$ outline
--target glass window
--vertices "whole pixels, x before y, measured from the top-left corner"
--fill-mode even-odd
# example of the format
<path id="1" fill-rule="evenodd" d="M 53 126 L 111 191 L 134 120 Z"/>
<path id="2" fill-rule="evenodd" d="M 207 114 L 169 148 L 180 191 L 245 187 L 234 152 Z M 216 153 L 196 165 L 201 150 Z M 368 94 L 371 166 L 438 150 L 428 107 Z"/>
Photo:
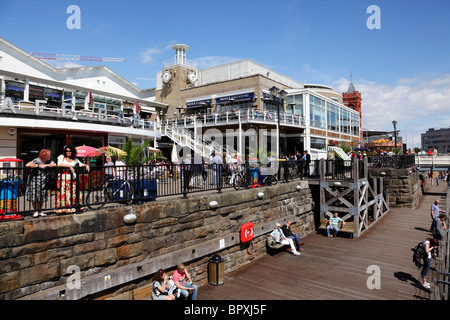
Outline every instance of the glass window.
<path id="1" fill-rule="evenodd" d="M 339 131 L 339 107 L 333 104 L 329 103 L 327 103 L 327 129 L 335 131 Z"/>
<path id="2" fill-rule="evenodd" d="M 359 115 L 357 114 L 351 113 L 351 134 L 354 135 L 359 135 Z"/>
<path id="3" fill-rule="evenodd" d="M 340 121 L 341 132 L 349 134 L 350 132 L 350 112 L 347 110 L 342 108 L 340 114 L 341 114 Z"/>
<path id="4" fill-rule="evenodd" d="M 293 114 L 303 116 L 303 95 L 291 95 L 286 98 L 286 113 L 289 113 Z"/>
<path id="5" fill-rule="evenodd" d="M 325 101 L 321 99 L 314 96 L 310 95 L 310 118 L 311 126 L 317 127 L 320 128 L 326 128 L 326 112 Z"/>
<path id="6" fill-rule="evenodd" d="M 326 139 L 318 138 L 311 137 L 310 139 L 311 147 L 312 148 L 318 149 L 322 149 L 326 147 Z"/>

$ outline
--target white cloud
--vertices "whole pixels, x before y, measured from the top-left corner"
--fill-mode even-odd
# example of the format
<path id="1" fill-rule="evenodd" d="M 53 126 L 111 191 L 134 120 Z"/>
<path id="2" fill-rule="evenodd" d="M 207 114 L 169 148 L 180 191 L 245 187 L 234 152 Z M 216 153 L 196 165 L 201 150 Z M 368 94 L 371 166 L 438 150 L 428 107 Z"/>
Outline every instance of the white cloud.
<path id="1" fill-rule="evenodd" d="M 450 126 L 450 74 L 447 74 L 427 81 L 414 79 L 398 79 L 394 85 L 370 82 L 366 81 L 354 81 L 355 88 L 362 94 L 362 127 L 366 127 L 372 130 L 384 130 L 389 131 L 393 130 L 392 119 L 398 122 L 397 129 L 401 130 L 401 134 L 410 148 L 412 141 L 414 146 L 420 147 L 420 134 L 425 132 L 430 128 L 445 128 Z M 335 88 L 340 92 L 346 92 L 350 83 L 347 79 L 343 78 L 335 82 Z"/>
<path id="2" fill-rule="evenodd" d="M 153 63 L 154 61 L 154 56 L 158 54 L 162 53 L 162 50 L 154 48 L 147 48 L 145 51 L 141 52 L 141 62 L 144 63 Z"/>

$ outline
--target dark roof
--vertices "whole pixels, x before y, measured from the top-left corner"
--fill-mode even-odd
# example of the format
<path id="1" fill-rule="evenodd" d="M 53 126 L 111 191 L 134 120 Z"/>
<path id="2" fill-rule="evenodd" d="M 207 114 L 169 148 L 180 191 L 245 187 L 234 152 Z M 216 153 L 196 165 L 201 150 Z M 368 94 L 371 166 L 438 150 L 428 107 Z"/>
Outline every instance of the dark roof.
<path id="1" fill-rule="evenodd" d="M 352 94 L 356 92 L 356 90 L 355 90 L 353 82 L 351 80 L 349 87 L 347 91 L 347 93 Z"/>

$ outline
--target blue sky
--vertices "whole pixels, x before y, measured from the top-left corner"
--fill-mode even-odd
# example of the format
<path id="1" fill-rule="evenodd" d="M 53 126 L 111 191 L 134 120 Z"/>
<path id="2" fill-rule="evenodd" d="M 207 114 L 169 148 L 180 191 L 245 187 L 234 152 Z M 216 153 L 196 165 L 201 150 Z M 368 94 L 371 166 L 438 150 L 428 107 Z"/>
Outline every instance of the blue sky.
<path id="1" fill-rule="evenodd" d="M 363 94 L 363 126 L 371 129 L 392 130 L 391 121 L 395 119 L 408 145 L 419 146 L 419 134 L 432 127 L 450 127 L 450 0 L 417 1 L 396 0 L 288 1 L 245 0 L 213 1 L 108 1 L 100 0 L 92 1 L 76 0 L 40 1 L 24 0 L 20 1 L 0 0 L 0 36 L 28 52 L 74 54 L 126 58 L 126 63 L 103 63 L 115 72 L 142 89 L 156 87 L 156 72 L 163 68 L 162 62 L 173 57 L 171 45 L 181 43 L 189 45 L 188 59 L 197 61 L 199 69 L 236 60 L 248 58 L 304 83 L 319 83 L 329 85 L 340 91 L 346 91 L 351 73 L 356 88 Z M 377 5 L 380 9 L 381 29 L 368 29 L 366 22 L 373 14 L 365 12 L 370 5 Z M 65 12 L 71 4 L 80 7 L 80 29 L 69 29 L 66 23 L 71 14 Z"/>

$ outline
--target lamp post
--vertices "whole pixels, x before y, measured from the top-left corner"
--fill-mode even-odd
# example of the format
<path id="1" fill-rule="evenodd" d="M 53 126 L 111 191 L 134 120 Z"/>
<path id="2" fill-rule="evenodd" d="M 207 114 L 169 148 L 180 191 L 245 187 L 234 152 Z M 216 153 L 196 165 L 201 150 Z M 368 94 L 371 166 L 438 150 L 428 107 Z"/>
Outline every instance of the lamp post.
<path id="1" fill-rule="evenodd" d="M 397 146 L 397 131 L 396 129 L 397 121 L 393 120 L 392 123 L 394 127 L 394 148 L 393 152 L 396 148 Z"/>
<path id="2" fill-rule="evenodd" d="M 279 158 L 281 154 L 280 133 L 280 105 L 284 107 L 284 101 L 286 98 L 287 93 L 285 90 L 281 90 L 274 86 L 270 89 L 270 93 L 272 97 L 272 100 L 277 102 L 277 143 L 278 145 L 277 150 L 278 156 Z M 281 100 L 281 102 L 277 100 L 277 99 Z"/>

